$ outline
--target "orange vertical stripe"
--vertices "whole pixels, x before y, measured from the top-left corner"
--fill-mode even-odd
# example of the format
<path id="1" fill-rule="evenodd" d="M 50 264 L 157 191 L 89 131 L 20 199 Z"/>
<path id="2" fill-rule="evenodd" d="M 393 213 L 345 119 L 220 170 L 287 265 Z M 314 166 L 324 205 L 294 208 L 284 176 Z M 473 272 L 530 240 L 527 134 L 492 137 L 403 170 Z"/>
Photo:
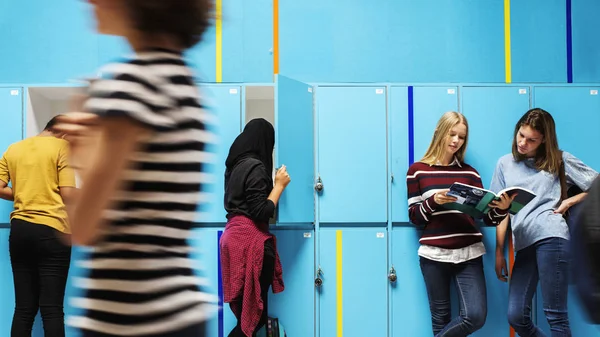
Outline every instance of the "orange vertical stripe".
<path id="1" fill-rule="evenodd" d="M 279 73 L 279 4 L 278 0 L 273 0 L 273 66 L 273 70 L 275 76 Z"/>
<path id="2" fill-rule="evenodd" d="M 509 234 L 508 251 L 508 266 L 507 266 L 509 277 L 509 281 L 510 283 L 510 278 L 512 275 L 512 268 L 514 264 L 514 248 L 512 240 L 512 233 Z M 509 326 L 510 330 L 510 332 L 509 336 L 511 337 L 515 337 L 515 332 L 513 328 Z"/>

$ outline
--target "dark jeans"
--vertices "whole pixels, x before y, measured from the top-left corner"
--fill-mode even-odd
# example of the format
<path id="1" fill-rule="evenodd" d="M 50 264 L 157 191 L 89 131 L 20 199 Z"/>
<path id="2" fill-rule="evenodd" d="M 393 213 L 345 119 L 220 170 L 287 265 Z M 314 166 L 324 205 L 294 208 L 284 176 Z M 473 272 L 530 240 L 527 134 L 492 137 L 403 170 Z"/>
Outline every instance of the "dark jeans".
<path id="1" fill-rule="evenodd" d="M 273 240 L 266 240 L 264 247 L 263 265 L 259 281 L 261 286 L 261 296 L 264 306 L 264 307 L 261 319 L 258 325 L 255 329 L 252 337 L 254 337 L 259 330 L 267 323 L 268 315 L 268 291 L 273 280 L 275 264 L 275 250 Z M 236 326 L 229 334 L 228 337 L 249 337 L 244 334 L 241 329 L 241 320 L 239 317 Z M 243 299 L 238 299 L 242 303 Z"/>
<path id="2" fill-rule="evenodd" d="M 70 246 L 65 245 L 58 236 L 60 232 L 46 225 L 29 223 L 15 218 L 11 223 L 9 242 L 9 249 L 14 281 L 15 298 L 16 302 L 11 331 L 11 337 L 22 337 L 31 336 L 32 326 L 39 308 L 42 317 L 45 337 L 65 337 L 63 302 L 70 263 L 71 251 Z"/>
<path id="3" fill-rule="evenodd" d="M 433 333 L 436 337 L 467 336 L 483 327 L 487 314 L 487 299 L 482 257 L 458 264 L 438 262 L 421 257 L 420 263 L 428 294 L 431 314 Z M 454 279 L 458 293 L 460 309 L 459 316 L 451 320 L 450 287 L 451 279 Z"/>
<path id="4" fill-rule="evenodd" d="M 202 324 L 197 324 L 183 329 L 178 331 L 168 333 L 147 335 L 143 337 L 206 337 L 206 330 L 205 323 L 200 323 Z M 109 335 L 101 333 L 90 331 L 82 331 L 82 337 L 116 337 L 113 335 Z M 140 335 L 135 337 L 141 337 Z"/>
<path id="5" fill-rule="evenodd" d="M 537 285 L 540 280 L 544 311 L 551 330 L 551 336 L 555 337 L 564 336 L 571 336 L 567 306 L 568 282 L 568 241 L 561 238 L 548 238 L 537 242 L 530 246 L 517 252 L 510 282 L 509 293 L 508 319 L 510 324 L 521 337 L 541 337 L 546 336 L 540 329 L 533 324 L 531 317 L 531 307 L 532 299 L 536 291 Z"/>

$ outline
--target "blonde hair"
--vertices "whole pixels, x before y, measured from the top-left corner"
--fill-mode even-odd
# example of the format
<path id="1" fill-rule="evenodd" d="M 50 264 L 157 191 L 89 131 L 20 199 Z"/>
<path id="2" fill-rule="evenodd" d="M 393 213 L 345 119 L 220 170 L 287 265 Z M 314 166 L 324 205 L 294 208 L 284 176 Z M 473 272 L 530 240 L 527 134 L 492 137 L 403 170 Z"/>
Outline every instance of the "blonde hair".
<path id="1" fill-rule="evenodd" d="M 465 124 L 467 131 L 463 145 L 458 150 L 455 155 L 459 162 L 464 162 L 464 158 L 467 146 L 469 129 L 467 119 L 460 112 L 450 111 L 442 115 L 438 122 L 430 144 L 424 156 L 420 161 L 427 164 L 432 165 L 437 164 L 438 160 L 442 158 L 446 150 L 446 143 L 447 137 L 453 127 L 459 124 Z"/>

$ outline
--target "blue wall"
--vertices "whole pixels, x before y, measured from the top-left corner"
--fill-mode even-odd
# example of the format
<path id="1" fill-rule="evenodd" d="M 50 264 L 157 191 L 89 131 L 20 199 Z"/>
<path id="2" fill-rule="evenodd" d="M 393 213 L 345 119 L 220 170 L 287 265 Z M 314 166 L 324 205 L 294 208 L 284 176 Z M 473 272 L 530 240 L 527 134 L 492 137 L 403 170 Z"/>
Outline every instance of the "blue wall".
<path id="1" fill-rule="evenodd" d="M 223 31 L 219 36 L 213 28 L 205 37 L 206 41 L 188 54 L 201 82 L 231 83 L 204 87 L 204 93 L 217 105 L 222 138 L 217 150 L 222 164 L 228 147 L 243 125 L 246 83 L 272 83 L 276 90 L 277 164 L 287 164 L 294 180 L 279 206 L 279 220 L 273 231 L 278 237 L 287 291 L 271 297 L 271 314 L 280 318 L 291 336 L 385 336 L 430 336 L 429 311 L 417 255 L 419 233 L 407 222 L 405 174 L 410 162 L 421 157 L 429 141 L 435 122 L 445 110 L 461 110 L 469 119 L 472 131 L 467 160 L 481 172 L 484 184 L 488 186 L 497 157 L 510 151 L 511 131 L 518 117 L 533 105 L 547 108 L 557 118 L 560 145 L 600 171 L 600 164 L 594 144 L 600 143 L 595 127 L 600 121 L 599 87 L 591 83 L 600 83 L 598 23 L 600 4 L 595 0 L 537 0 L 519 1 L 489 0 L 380 0 L 280 1 L 278 27 L 273 27 L 273 0 L 223 0 Z M 94 75 L 99 66 L 129 50 L 120 38 L 95 35 L 89 6 L 83 1 L 0 0 L 0 88 L 0 109 L 11 116 L 11 123 L 0 127 L 0 149 L 17 139 L 15 131 L 23 128 L 23 106 L 15 107 L 14 89 L 23 97 L 26 87 L 40 83 L 61 86 L 76 78 Z M 219 293 L 217 241 L 223 226 L 221 178 L 213 189 L 215 203 L 207 208 L 192 243 L 200 248 L 198 259 L 208 268 L 212 293 Z M 487 324 L 476 336 L 509 336 L 506 314 L 507 285 L 496 280 L 494 273 L 494 228 L 484 228 L 489 309 Z M 7 251 L 8 228 L 0 229 L 0 282 L 1 288 L 0 335 L 9 329 L 12 310 L 12 283 Z M 209 337 L 226 335 L 235 323 L 227 304 L 209 324 Z M 572 295 L 571 314 L 574 335 L 596 336 L 599 332 L 586 323 Z M 315 194 L 312 183 L 322 177 L 324 191 Z M 274 53 L 273 32 L 279 32 L 279 53 Z M 399 279 L 394 284 L 386 278 L 393 267 Z M 540 306 L 535 317 L 548 332 Z M 320 268 L 323 285 L 315 288 L 314 280 Z M 274 78 L 274 67 L 278 63 L 280 73 L 290 77 Z M 8 218 L 8 205 L 2 204 L 0 217 Z M 590 123 L 567 126 L 568 120 L 584 120 Z M 222 176 L 223 165 L 217 164 L 212 168 Z M 34 336 L 42 336 L 38 318 Z M 84 271 L 71 268 L 72 277 Z M 511 41 L 509 50 L 504 48 L 507 36 Z M 222 54 L 215 51 L 221 40 Z M 67 314 L 74 310 L 66 303 Z"/>
<path id="2" fill-rule="evenodd" d="M 373 2 L 354 0 L 335 0 L 279 1 L 279 26 L 273 26 L 273 0 L 223 0 L 222 63 L 222 82 L 273 82 L 273 30 L 279 31 L 279 72 L 304 81 L 321 82 L 506 82 L 505 17 L 505 0 L 380 0 Z M 127 50 L 118 38 L 102 37 L 95 34 L 89 6 L 85 1 L 59 0 L 50 1 L 34 0 L 12 1 L 0 0 L 0 40 L 3 44 L 0 53 L 0 83 L 40 83 L 63 82 L 75 77 L 93 75 L 99 65 Z M 509 2 L 511 82 L 596 82 L 600 80 L 600 69 L 596 61 L 600 51 L 600 41 L 596 33 L 600 27 L 596 15 L 600 10 L 600 3 L 594 0 L 530 0 Z M 217 32 L 213 28 L 206 36 L 206 42 L 189 53 L 202 82 L 216 82 Z"/>

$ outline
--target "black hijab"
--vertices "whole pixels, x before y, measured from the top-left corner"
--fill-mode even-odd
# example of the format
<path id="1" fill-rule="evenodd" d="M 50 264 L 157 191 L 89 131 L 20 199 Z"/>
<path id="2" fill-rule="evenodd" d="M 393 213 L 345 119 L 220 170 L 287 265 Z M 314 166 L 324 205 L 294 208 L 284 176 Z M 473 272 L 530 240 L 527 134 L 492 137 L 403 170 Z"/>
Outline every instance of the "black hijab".
<path id="1" fill-rule="evenodd" d="M 247 123 L 242 133 L 237 136 L 230 148 L 228 156 L 226 160 L 226 176 L 228 176 L 237 163 L 243 159 L 250 157 L 260 160 L 264 164 L 269 176 L 273 170 L 273 162 L 272 158 L 275 141 L 275 135 L 274 128 L 270 122 L 262 118 L 256 118 Z"/>

